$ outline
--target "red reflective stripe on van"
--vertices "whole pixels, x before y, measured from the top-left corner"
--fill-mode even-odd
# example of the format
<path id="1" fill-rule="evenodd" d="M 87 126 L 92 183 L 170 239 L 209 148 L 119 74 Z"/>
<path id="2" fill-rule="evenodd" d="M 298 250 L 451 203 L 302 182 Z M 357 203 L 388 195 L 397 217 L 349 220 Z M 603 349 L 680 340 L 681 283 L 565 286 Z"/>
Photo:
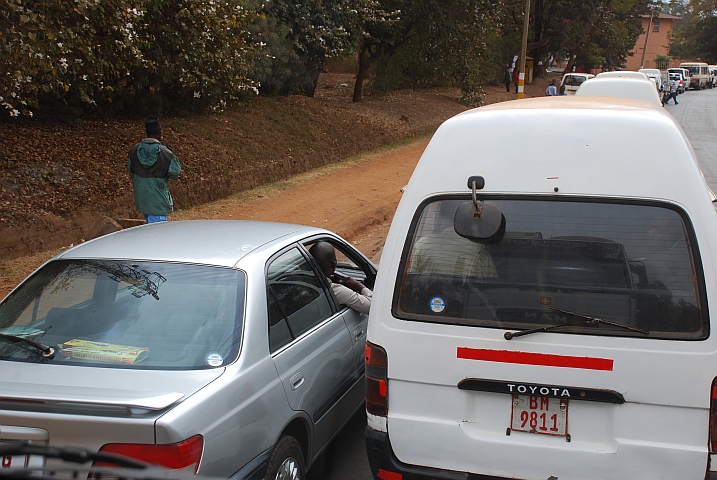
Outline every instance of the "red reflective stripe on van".
<path id="1" fill-rule="evenodd" d="M 402 474 L 394 472 L 387 471 L 382 469 L 379 469 L 377 475 L 378 478 L 382 480 L 402 480 Z"/>
<path id="2" fill-rule="evenodd" d="M 476 349 L 464 347 L 458 347 L 457 352 L 457 358 L 462 359 L 476 360 L 505 363 L 546 366 L 611 371 L 613 370 L 614 361 L 610 359 L 568 356 L 500 350 Z"/>
<path id="3" fill-rule="evenodd" d="M 713 399 L 717 399 L 717 386 L 713 387 L 712 397 Z"/>

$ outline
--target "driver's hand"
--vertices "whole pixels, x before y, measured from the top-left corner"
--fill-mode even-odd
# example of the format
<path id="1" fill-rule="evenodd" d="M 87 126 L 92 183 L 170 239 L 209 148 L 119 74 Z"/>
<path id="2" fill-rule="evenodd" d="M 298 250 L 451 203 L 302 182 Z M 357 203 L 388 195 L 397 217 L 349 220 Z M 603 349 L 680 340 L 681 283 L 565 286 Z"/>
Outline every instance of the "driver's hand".
<path id="1" fill-rule="evenodd" d="M 360 293 L 365 287 L 363 284 L 352 278 L 348 277 L 343 277 L 345 278 L 340 279 L 339 283 L 351 289 L 352 290 Z"/>

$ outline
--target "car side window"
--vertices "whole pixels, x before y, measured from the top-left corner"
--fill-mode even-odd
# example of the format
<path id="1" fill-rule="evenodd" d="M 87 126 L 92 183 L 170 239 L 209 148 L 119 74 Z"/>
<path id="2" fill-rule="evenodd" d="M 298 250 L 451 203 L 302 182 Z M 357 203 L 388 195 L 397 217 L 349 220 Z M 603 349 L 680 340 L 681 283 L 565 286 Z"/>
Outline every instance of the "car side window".
<path id="1" fill-rule="evenodd" d="M 331 305 L 319 279 L 307 260 L 297 248 L 293 248 L 272 261 L 267 270 L 270 347 L 272 352 L 282 347 L 320 323 L 332 315 Z"/>
<path id="2" fill-rule="evenodd" d="M 337 263 L 335 271 L 341 275 L 350 277 L 364 284 L 367 288 L 372 289 L 375 282 L 375 272 L 367 265 L 357 257 L 355 252 L 351 252 L 349 248 L 341 244 L 330 238 L 319 238 L 303 244 L 307 251 L 318 241 L 324 241 L 329 243 L 334 247 Z"/>

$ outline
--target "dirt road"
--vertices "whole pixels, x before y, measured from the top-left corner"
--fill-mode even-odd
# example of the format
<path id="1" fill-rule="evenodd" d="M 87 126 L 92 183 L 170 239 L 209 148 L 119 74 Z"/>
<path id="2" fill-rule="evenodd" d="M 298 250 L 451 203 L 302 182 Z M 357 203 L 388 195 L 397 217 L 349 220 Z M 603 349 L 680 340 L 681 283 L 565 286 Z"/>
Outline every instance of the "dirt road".
<path id="1" fill-rule="evenodd" d="M 375 262 L 378 262 L 385 237 L 401 195 L 400 189 L 407 184 L 413 170 L 428 142 L 426 137 L 400 146 L 361 156 L 339 164 L 312 172 L 238 196 L 208 204 L 192 210 L 180 212 L 173 216 L 172 220 L 219 219 L 259 220 L 311 225 L 332 230 L 351 242 Z"/>
<path id="2" fill-rule="evenodd" d="M 255 220 L 295 223 L 322 227 L 334 231 L 355 245 L 374 262 L 378 263 L 383 243 L 401 195 L 400 189 L 406 184 L 429 139 L 425 138 L 395 147 L 360 156 L 294 177 L 286 181 L 275 183 L 192 209 L 179 211 L 170 217 L 171 221 L 206 219 Z M 0 262 L 0 299 L 16 285 L 44 261 L 62 249 L 17 259 Z"/>

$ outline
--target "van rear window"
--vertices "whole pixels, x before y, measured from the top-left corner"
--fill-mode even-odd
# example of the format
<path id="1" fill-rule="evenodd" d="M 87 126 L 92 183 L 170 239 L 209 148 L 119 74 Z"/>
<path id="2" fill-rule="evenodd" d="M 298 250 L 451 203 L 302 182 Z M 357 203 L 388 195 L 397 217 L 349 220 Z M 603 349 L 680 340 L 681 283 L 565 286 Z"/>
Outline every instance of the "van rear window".
<path id="1" fill-rule="evenodd" d="M 444 198 L 427 202 L 419 209 L 404 252 L 393 305 L 393 316 L 410 320 L 493 328 L 518 329 L 564 324 L 553 332 L 672 339 L 703 339 L 709 334 L 701 268 L 690 225 L 683 214 L 671 206 L 656 204 L 603 203 L 579 200 L 485 199 L 485 203 L 498 207 L 506 218 L 505 235 L 495 244 L 483 245 L 457 235 L 452 225 L 457 206 L 466 201 Z M 631 329 L 603 323 L 586 324 L 586 316 L 635 327 Z"/>

